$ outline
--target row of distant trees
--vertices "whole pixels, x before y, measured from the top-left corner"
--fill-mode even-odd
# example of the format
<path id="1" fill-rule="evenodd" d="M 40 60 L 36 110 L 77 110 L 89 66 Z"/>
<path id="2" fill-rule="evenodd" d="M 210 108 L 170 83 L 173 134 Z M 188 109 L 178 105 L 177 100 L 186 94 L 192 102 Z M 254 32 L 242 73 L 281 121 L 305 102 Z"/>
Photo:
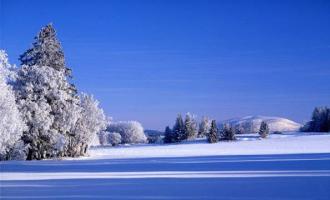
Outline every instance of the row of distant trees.
<path id="1" fill-rule="evenodd" d="M 191 140 L 197 137 L 201 138 L 206 136 L 208 143 L 214 143 L 220 141 L 229 141 L 236 140 L 236 134 L 240 134 L 241 132 L 237 127 L 231 126 L 228 124 L 223 124 L 222 128 L 218 128 L 217 125 L 216 120 L 210 120 L 206 117 L 203 117 L 201 121 L 198 126 L 195 116 L 189 113 L 187 113 L 184 120 L 181 114 L 178 115 L 175 121 L 175 123 L 172 129 L 168 126 L 165 128 L 165 132 L 164 143 L 175 143 L 180 142 L 186 140 Z M 267 123 L 263 121 L 260 126 L 259 133 L 262 138 L 266 138 L 269 133 L 269 128 Z"/>
<path id="2" fill-rule="evenodd" d="M 168 126 L 166 127 L 165 132 L 164 143 L 173 143 L 180 142 L 184 140 L 189 140 L 194 139 L 197 137 L 206 137 L 208 142 L 213 143 L 223 140 L 236 140 L 236 134 L 241 134 L 246 132 L 246 128 L 239 125 L 234 125 L 234 126 L 227 124 L 223 124 L 219 129 L 215 120 L 208 120 L 210 119 L 204 116 L 199 124 L 197 124 L 196 116 L 189 113 L 188 112 L 183 120 L 181 113 L 177 117 L 175 123 L 172 129 Z M 330 132 L 330 108 L 326 107 L 316 107 L 313 112 L 311 121 L 307 122 L 301 129 L 301 131 L 306 132 Z M 266 138 L 269 134 L 270 130 L 268 125 L 264 120 L 260 126 L 258 132 L 261 138 Z M 273 133 L 281 133 L 276 131 Z"/>

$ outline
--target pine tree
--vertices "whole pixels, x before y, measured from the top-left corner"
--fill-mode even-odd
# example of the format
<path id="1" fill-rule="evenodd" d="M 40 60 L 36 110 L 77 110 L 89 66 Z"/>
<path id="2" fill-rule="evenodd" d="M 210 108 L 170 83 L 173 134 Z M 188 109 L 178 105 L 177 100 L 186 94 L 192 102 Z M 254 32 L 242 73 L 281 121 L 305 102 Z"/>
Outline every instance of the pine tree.
<path id="1" fill-rule="evenodd" d="M 166 126 L 165 131 L 164 143 L 171 143 L 175 142 L 175 136 L 169 126 Z"/>
<path id="2" fill-rule="evenodd" d="M 65 64 L 64 52 L 63 51 L 61 45 L 56 36 L 56 31 L 51 23 L 41 29 L 41 30 L 35 38 L 32 48 L 29 49 L 20 56 L 21 65 L 26 65 L 31 66 L 35 65 L 40 66 L 47 66 L 52 68 L 58 71 L 64 71 L 66 75 L 71 75 L 71 71 Z"/>
<path id="3" fill-rule="evenodd" d="M 326 107 L 316 107 L 313 112 L 312 115 L 312 120 L 305 125 L 301 129 L 301 131 L 312 132 L 330 132 L 330 108 Z"/>
<path id="4" fill-rule="evenodd" d="M 221 138 L 219 139 L 224 140 L 230 141 L 231 140 L 236 140 L 236 133 L 235 128 L 230 126 L 229 124 L 225 124 L 223 127 L 222 131 L 221 132 Z"/>
<path id="5" fill-rule="evenodd" d="M 218 142 L 218 131 L 217 127 L 216 122 L 217 121 L 213 120 L 212 119 L 211 126 L 210 130 L 207 136 L 207 139 L 209 143 L 214 143 Z"/>
<path id="6" fill-rule="evenodd" d="M 269 129 L 268 124 L 264 121 L 262 121 L 260 127 L 259 131 L 259 135 L 263 138 L 266 138 L 267 137 L 269 133 Z"/>
<path id="7" fill-rule="evenodd" d="M 178 142 L 183 140 L 187 138 L 186 133 L 185 135 L 184 123 L 181 115 L 180 113 L 177 117 L 175 124 L 173 127 L 172 132 L 173 130 L 174 137 L 175 142 Z"/>
<path id="8" fill-rule="evenodd" d="M 19 106 L 28 128 L 23 134 L 23 140 L 25 144 L 29 145 L 28 159 L 42 159 L 57 156 L 76 156 L 71 153 L 76 151 L 78 142 L 80 135 L 75 132 L 78 120 L 81 116 L 80 100 L 75 88 L 68 80 L 70 71 L 65 65 L 63 51 L 56 37 L 55 31 L 52 25 L 48 25 L 42 28 L 35 41 L 32 48 L 26 51 L 20 58 L 23 65 L 18 72 L 17 80 L 14 87 Z"/>
<path id="9" fill-rule="evenodd" d="M 209 119 L 207 117 L 203 117 L 201 123 L 199 125 L 198 136 L 196 137 L 202 138 L 200 137 L 205 137 L 207 134 L 209 130 L 210 126 Z"/>

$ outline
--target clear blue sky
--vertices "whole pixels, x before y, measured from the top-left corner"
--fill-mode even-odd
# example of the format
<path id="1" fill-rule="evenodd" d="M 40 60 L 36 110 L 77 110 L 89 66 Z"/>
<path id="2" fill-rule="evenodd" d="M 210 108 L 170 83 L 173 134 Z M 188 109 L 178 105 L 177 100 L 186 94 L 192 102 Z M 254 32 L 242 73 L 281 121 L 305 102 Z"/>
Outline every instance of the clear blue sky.
<path id="1" fill-rule="evenodd" d="M 74 80 L 79 90 L 94 94 L 106 112 L 116 120 L 137 120 L 142 122 L 145 128 L 163 129 L 165 125 L 172 125 L 177 113 L 193 112 L 200 116 L 206 115 L 219 120 L 249 115 L 265 115 L 286 117 L 300 122 L 309 119 L 314 106 L 330 105 L 330 0 L 290 1 L 237 1 L 209 1 L 151 0 L 147 1 L 125 0 L 112 1 L 108 0 L 72 1 L 58 0 L 54 1 L 34 0 L 27 1 L 1 0 L 0 19 L 0 47 L 8 52 L 11 63 L 19 64 L 17 57 L 29 47 L 40 28 L 48 23 L 53 22 L 65 52 L 67 64 L 73 69 Z"/>

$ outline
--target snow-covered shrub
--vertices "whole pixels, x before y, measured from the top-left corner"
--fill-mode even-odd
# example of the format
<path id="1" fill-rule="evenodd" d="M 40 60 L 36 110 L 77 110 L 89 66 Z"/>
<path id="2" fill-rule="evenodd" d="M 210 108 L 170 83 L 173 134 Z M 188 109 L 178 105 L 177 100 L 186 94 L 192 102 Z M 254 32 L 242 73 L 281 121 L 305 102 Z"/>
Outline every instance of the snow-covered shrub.
<path id="1" fill-rule="evenodd" d="M 112 146 L 116 146 L 116 145 L 120 144 L 122 139 L 120 133 L 114 132 L 112 132 L 108 134 L 108 143 L 112 145 Z"/>
<path id="2" fill-rule="evenodd" d="M 262 122 L 260 126 L 259 133 L 259 134 L 262 138 L 266 138 L 268 136 L 269 132 L 269 128 L 267 123 L 263 121 Z"/>
<path id="3" fill-rule="evenodd" d="M 142 126 L 139 122 L 135 121 L 122 121 L 118 122 L 112 122 L 108 125 L 107 130 L 109 132 L 116 132 L 120 133 L 122 139 L 122 143 L 145 143 L 147 142 L 147 138 L 145 134 Z"/>
<path id="4" fill-rule="evenodd" d="M 163 140 L 161 135 L 148 135 L 147 138 L 149 144 L 159 144 L 163 143 Z"/>
<path id="5" fill-rule="evenodd" d="M 8 62 L 7 54 L 2 50 L 0 50 L 0 160 L 9 159 L 8 156 L 9 151 L 15 149 L 17 146 L 14 144 L 18 143 L 22 135 L 22 130 L 23 132 L 25 126 L 21 118 L 17 105 L 15 101 L 15 96 L 11 86 L 8 83 L 8 78 L 10 74 L 11 65 Z"/>

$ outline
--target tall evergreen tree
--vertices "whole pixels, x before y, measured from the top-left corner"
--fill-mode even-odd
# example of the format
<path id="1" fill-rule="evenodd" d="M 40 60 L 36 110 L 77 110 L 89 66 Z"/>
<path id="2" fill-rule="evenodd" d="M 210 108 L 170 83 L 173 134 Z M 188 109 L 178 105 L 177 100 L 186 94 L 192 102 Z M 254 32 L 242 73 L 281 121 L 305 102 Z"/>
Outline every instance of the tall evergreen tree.
<path id="1" fill-rule="evenodd" d="M 330 108 L 326 107 L 316 107 L 313 112 L 311 121 L 304 125 L 301 130 L 303 131 L 310 132 L 330 132 Z"/>
<path id="2" fill-rule="evenodd" d="M 68 76 L 71 72 L 65 65 L 63 51 L 56 37 L 55 30 L 51 24 L 41 29 L 32 48 L 26 51 L 20 58 L 23 65 L 18 72 L 17 80 L 14 88 L 20 109 L 28 128 L 23 134 L 24 143 L 29 145 L 28 159 L 41 159 L 56 156 L 74 156 L 69 152 L 74 152 L 77 147 L 71 144 L 78 144 L 75 140 L 79 140 L 80 134 L 75 132 L 77 122 L 81 115 L 80 100 L 75 88 L 68 80 Z"/>
<path id="3" fill-rule="evenodd" d="M 268 124 L 264 121 L 262 121 L 260 127 L 259 131 L 259 135 L 263 138 L 266 138 L 267 137 L 269 133 L 269 129 Z"/>
<path id="4" fill-rule="evenodd" d="M 58 71 L 63 71 L 66 75 L 70 75 L 71 71 L 65 64 L 64 52 L 63 51 L 61 45 L 56 36 L 56 31 L 51 23 L 41 29 L 41 30 L 35 38 L 35 40 L 31 48 L 29 49 L 20 56 L 21 65 L 26 65 L 31 66 L 35 65 L 40 66 L 47 66 L 52 68 Z"/>
<path id="5" fill-rule="evenodd" d="M 173 126 L 173 130 L 172 130 L 174 135 L 175 141 L 178 142 L 183 140 L 187 138 L 185 132 L 184 124 L 183 119 L 181 115 L 182 114 L 179 114 L 176 119 L 175 125 Z"/>
<path id="6" fill-rule="evenodd" d="M 175 136 L 169 126 L 166 126 L 165 131 L 164 143 L 174 143 L 176 140 Z"/>
<path id="7" fill-rule="evenodd" d="M 209 143 L 214 143 L 218 142 L 218 131 L 217 127 L 216 122 L 217 121 L 213 120 L 212 119 L 211 126 L 210 130 L 207 136 L 207 139 Z"/>

